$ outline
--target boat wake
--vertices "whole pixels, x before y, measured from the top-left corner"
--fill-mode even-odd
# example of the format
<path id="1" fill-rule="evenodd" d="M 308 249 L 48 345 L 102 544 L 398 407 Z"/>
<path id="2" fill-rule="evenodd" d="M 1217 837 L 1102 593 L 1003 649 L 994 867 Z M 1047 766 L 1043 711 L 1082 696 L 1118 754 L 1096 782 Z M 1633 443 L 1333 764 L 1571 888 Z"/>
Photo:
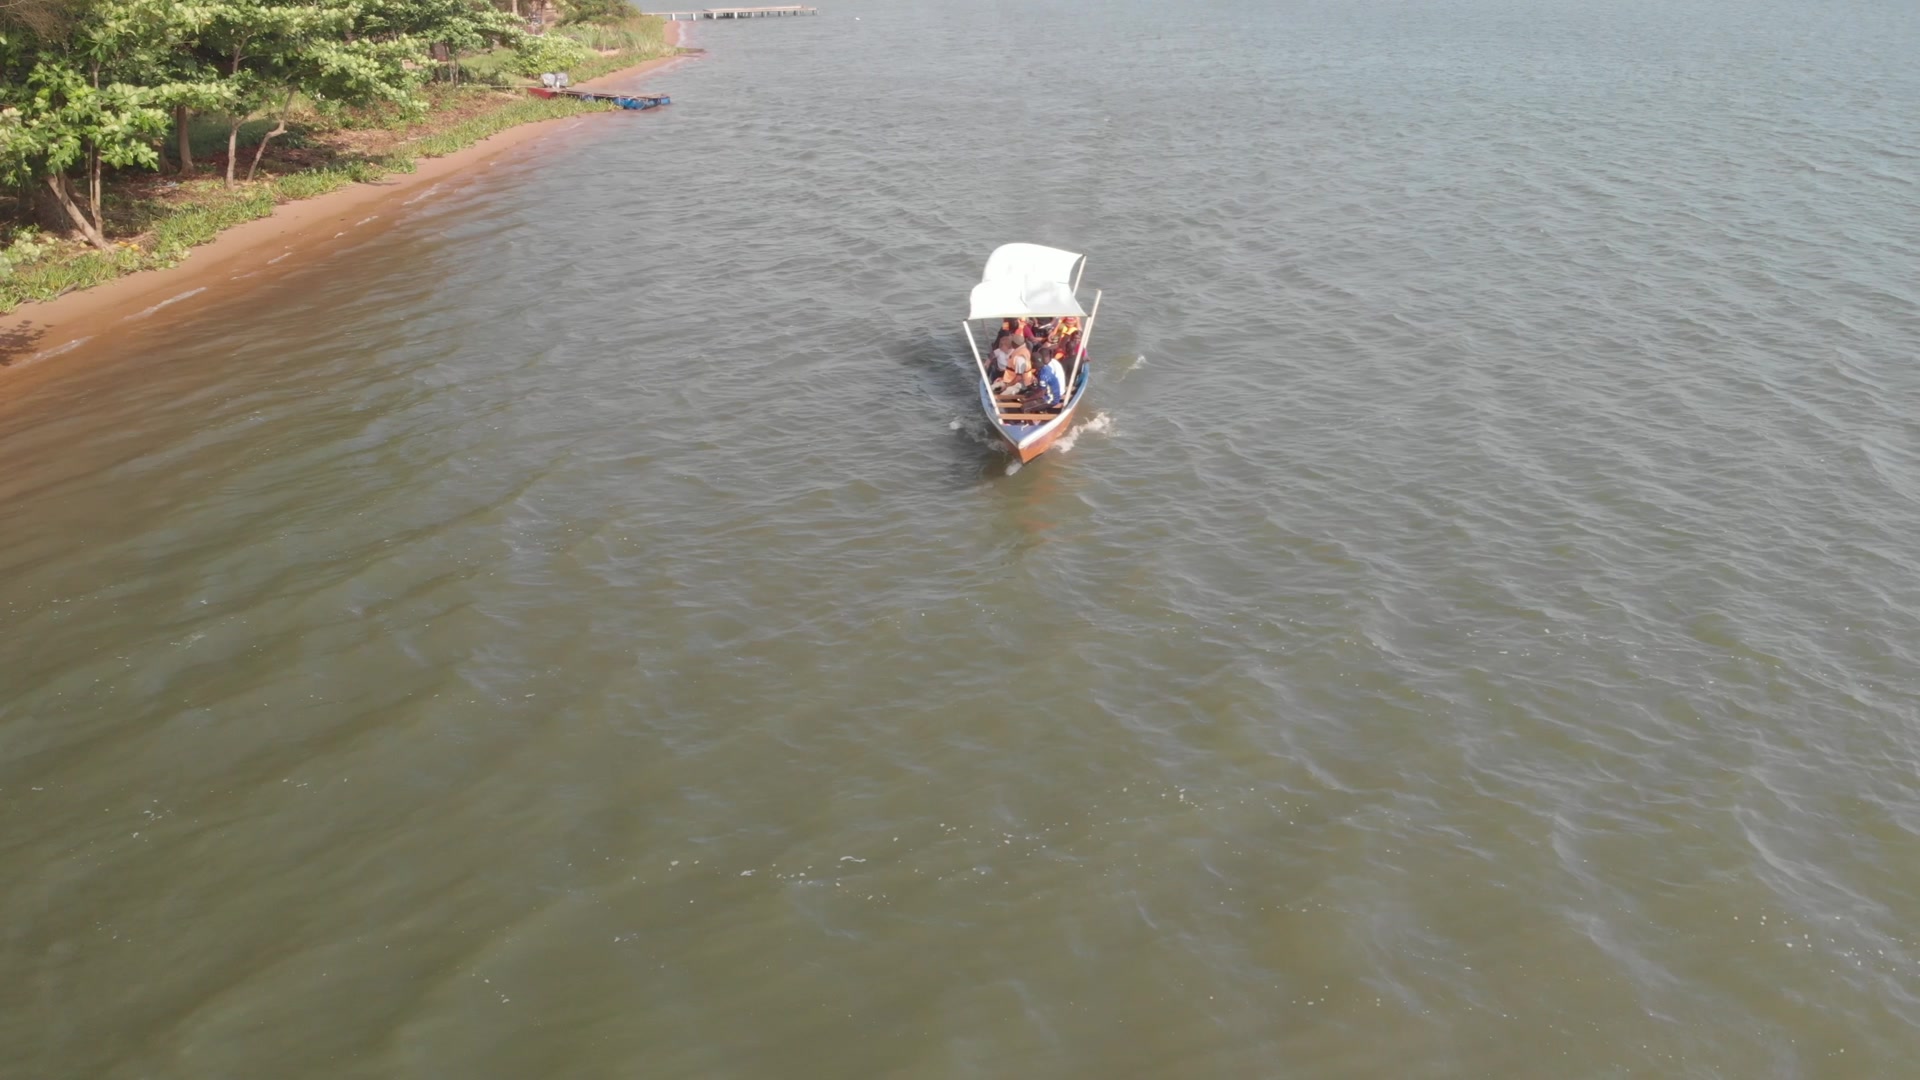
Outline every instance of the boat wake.
<path id="1" fill-rule="evenodd" d="M 33 359 L 40 360 L 63 354 L 78 347 L 91 339 L 90 335 L 74 339 L 54 348 L 35 353 Z"/>
<path id="2" fill-rule="evenodd" d="M 206 291 L 206 287 L 202 286 L 170 297 L 130 317 L 129 320 L 135 320 L 145 318 L 168 306 L 189 298 Z"/>
<path id="3" fill-rule="evenodd" d="M 1112 430 L 1112 417 L 1109 413 L 1101 412 L 1075 426 L 1053 444 L 1051 450 L 1056 453 L 1066 453 L 1071 451 L 1083 435 L 1089 433 L 1106 433 Z"/>
<path id="4" fill-rule="evenodd" d="M 967 438 L 986 446 L 998 449 L 1005 449 L 1004 445 L 984 422 L 965 417 L 959 417 L 950 422 L 949 429 L 962 434 Z"/>

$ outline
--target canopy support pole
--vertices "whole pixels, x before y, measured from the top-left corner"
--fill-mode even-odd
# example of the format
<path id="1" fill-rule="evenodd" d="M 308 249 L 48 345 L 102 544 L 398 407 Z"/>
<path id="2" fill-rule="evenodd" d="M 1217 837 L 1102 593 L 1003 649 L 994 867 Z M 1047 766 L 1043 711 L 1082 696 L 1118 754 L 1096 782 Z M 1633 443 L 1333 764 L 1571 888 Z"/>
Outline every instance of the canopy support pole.
<path id="1" fill-rule="evenodd" d="M 963 333 L 966 337 L 985 386 L 990 397 L 992 393 L 992 382 L 980 353 L 969 323 L 964 319 L 962 325 Z"/>
<path id="2" fill-rule="evenodd" d="M 1072 286 L 1072 292 L 1077 302 L 1077 291 L 1085 268 L 1086 260 L 1082 256 L 1076 269 Z"/>
<path id="3" fill-rule="evenodd" d="M 1065 390 L 1065 400 L 1071 401 L 1075 391 L 1077 376 L 1088 347 L 1103 293 L 1098 290 L 1086 325 L 1081 334 Z"/>

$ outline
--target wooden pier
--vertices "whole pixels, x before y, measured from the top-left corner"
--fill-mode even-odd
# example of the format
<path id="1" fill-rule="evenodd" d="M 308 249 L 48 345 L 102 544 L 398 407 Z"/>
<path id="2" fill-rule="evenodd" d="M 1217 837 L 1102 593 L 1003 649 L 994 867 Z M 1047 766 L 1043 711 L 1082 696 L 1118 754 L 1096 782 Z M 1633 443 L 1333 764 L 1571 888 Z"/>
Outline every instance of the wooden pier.
<path id="1" fill-rule="evenodd" d="M 721 8 L 704 9 L 696 11 L 653 11 L 644 13 L 672 21 L 683 21 L 756 18 L 813 15 L 818 15 L 818 9 L 814 7 L 795 5 L 789 6 Z"/>

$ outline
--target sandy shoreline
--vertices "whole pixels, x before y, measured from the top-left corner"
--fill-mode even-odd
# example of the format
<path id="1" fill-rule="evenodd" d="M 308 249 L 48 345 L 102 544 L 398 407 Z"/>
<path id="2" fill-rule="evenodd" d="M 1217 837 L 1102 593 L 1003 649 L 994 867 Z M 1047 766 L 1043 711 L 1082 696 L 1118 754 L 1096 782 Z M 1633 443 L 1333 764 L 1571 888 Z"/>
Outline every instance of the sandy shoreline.
<path id="1" fill-rule="evenodd" d="M 0 318 L 0 371 L 10 371 L 64 353 L 134 317 L 177 300 L 217 297 L 223 286 L 245 274 L 299 255 L 301 248 L 345 235 L 379 220 L 381 206 L 471 170 L 475 166 L 562 128 L 555 121 L 517 125 L 448 156 L 419 160 L 416 172 L 391 175 L 373 183 L 354 184 L 313 198 L 281 204 L 268 216 L 227 229 L 206 245 L 197 246 L 178 266 L 138 272 L 45 302 L 27 303 Z M 580 84 L 591 89 L 631 88 L 630 81 L 680 59 L 669 55 Z M 667 43 L 677 46 L 683 37 L 677 22 L 665 23 Z"/>

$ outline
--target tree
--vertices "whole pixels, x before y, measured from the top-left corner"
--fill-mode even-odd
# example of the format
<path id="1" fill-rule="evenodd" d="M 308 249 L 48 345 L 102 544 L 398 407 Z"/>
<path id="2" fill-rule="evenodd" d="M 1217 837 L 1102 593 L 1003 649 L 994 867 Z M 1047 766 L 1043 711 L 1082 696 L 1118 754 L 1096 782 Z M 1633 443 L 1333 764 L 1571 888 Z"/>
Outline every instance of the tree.
<path id="1" fill-rule="evenodd" d="M 217 97 L 226 115 L 229 133 L 225 182 L 229 187 L 235 183 L 239 130 L 251 113 L 281 99 L 290 58 L 306 43 L 323 35 L 344 35 L 348 22 L 339 6 L 307 3 L 278 3 L 273 0 L 220 0 L 210 5 L 209 16 L 197 35 L 198 52 L 218 79 Z M 284 110 L 275 132 L 284 132 Z"/>
<path id="2" fill-rule="evenodd" d="M 457 62 L 451 59 L 460 52 L 478 50 L 497 42 L 514 43 L 526 36 L 524 22 L 482 0 L 360 0 L 353 30 L 355 38 L 406 38 L 416 40 L 424 50 L 434 45 L 443 45 L 449 58 L 448 71 L 457 71 Z"/>
<path id="3" fill-rule="evenodd" d="M 192 54 L 183 52 L 178 57 L 180 68 L 174 80 L 153 89 L 154 104 L 171 111 L 179 162 L 178 171 L 182 176 L 194 172 L 190 134 L 190 120 L 193 113 L 223 110 L 227 96 L 216 71 L 198 62 Z"/>
<path id="4" fill-rule="evenodd" d="M 67 219 L 96 247 L 106 252 L 102 175 L 107 168 L 158 167 L 162 157 L 154 144 L 171 119 L 178 137 L 183 172 L 192 165 L 186 123 L 194 111 L 220 113 L 228 119 L 227 184 L 235 183 L 239 128 L 251 114 L 263 111 L 277 120 L 253 156 L 246 178 L 252 179 L 271 140 L 286 133 L 289 109 L 300 96 L 324 108 L 387 101 L 412 111 L 423 107 L 417 93 L 435 43 L 454 51 L 525 38 L 520 22 L 486 0 L 0 0 L 0 180 L 46 186 Z"/>
<path id="5" fill-rule="evenodd" d="M 212 14 L 198 38 L 199 53 L 218 73 L 229 124 L 227 184 L 234 183 L 239 127 L 253 112 L 266 112 L 277 120 L 257 149 L 246 177 L 251 180 L 270 140 L 286 132 L 287 113 L 298 96 L 304 96 L 322 108 L 387 101 L 413 112 L 423 107 L 416 94 L 433 43 L 445 44 L 451 50 L 478 48 L 492 37 L 523 37 L 511 18 L 476 0 L 215 0 L 204 5 Z"/>
<path id="6" fill-rule="evenodd" d="M 0 49 L 8 77 L 0 86 L 0 175 L 16 183 L 44 182 L 71 223 L 100 252 L 112 251 L 105 238 L 102 170 L 158 163 L 152 140 L 165 129 L 165 113 L 154 105 L 152 90 L 133 81 L 145 63 L 175 47 L 182 22 L 167 0 L 73 0 L 62 3 L 43 2 L 9 4 L 0 33 Z M 68 171 L 79 165 L 86 191 L 76 193 Z"/>

